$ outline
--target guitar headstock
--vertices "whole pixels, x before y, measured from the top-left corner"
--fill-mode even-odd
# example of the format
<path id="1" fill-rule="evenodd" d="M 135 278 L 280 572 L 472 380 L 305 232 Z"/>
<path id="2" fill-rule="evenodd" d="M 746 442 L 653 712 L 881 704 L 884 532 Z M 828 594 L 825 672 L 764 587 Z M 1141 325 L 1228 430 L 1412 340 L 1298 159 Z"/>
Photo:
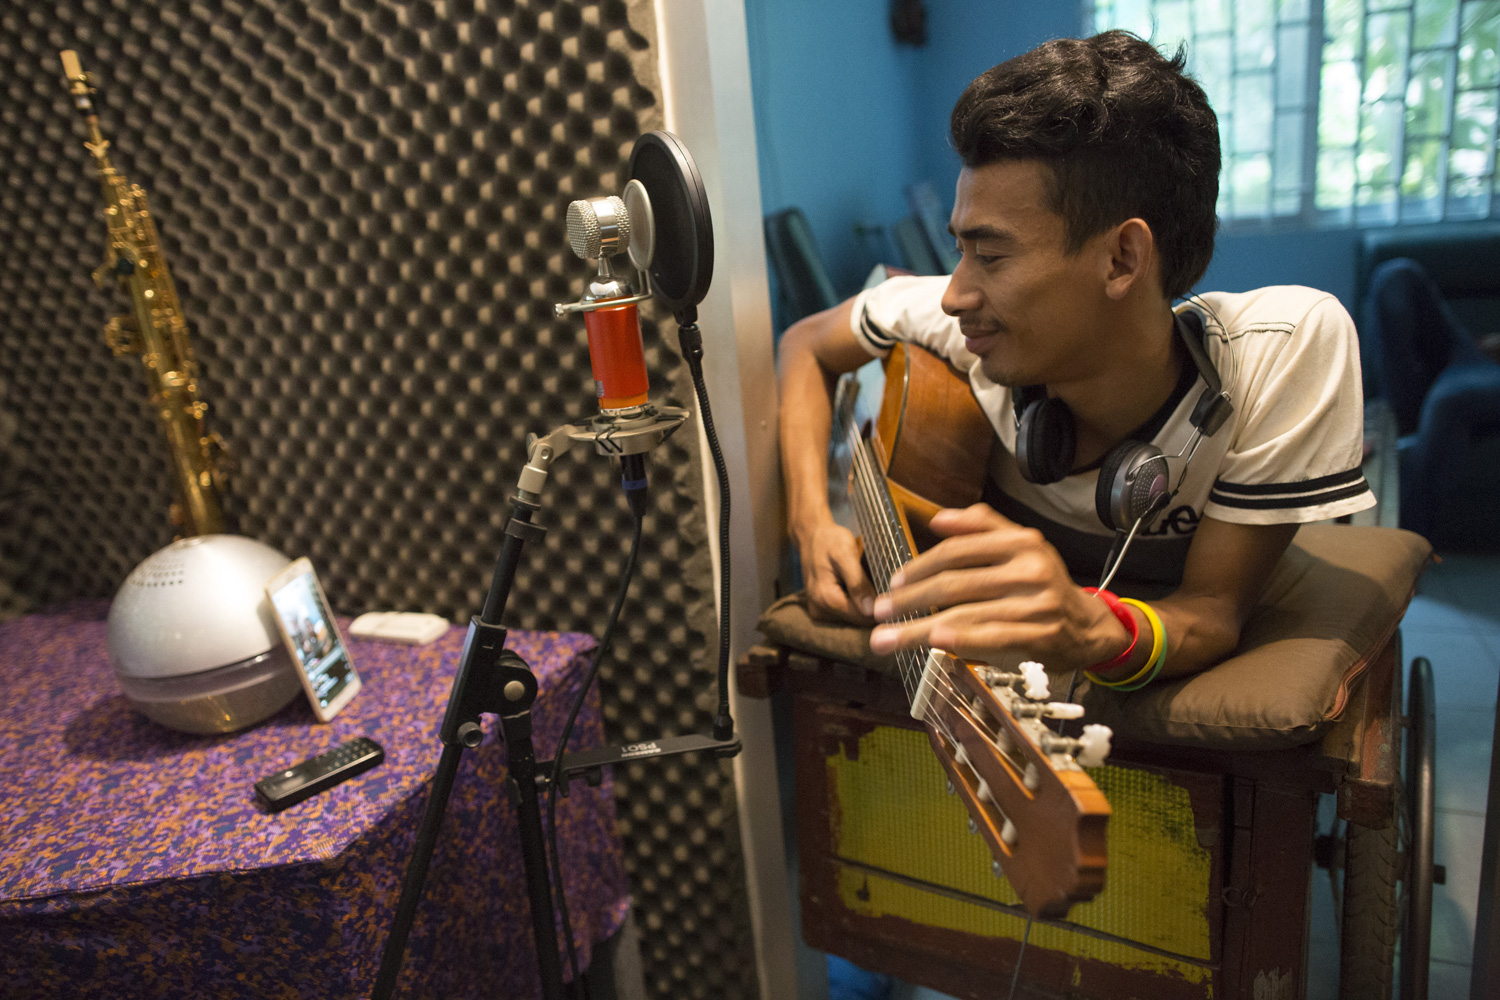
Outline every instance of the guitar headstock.
<path id="1" fill-rule="evenodd" d="M 1102 889 L 1106 858 L 1105 829 L 1111 808 L 1083 768 L 1102 763 L 1109 750 L 1109 730 L 1103 726 L 1085 726 L 1081 738 L 1062 737 L 1042 720 L 1081 718 L 1082 706 L 1049 701 L 1045 672 L 1036 664 L 1023 664 L 1014 671 L 975 664 L 932 650 L 913 701 L 912 715 L 926 723 L 933 748 L 971 817 L 971 828 L 985 837 L 994 858 L 1031 915 L 1054 918 L 1065 916 L 1071 904 L 1088 901 Z"/>

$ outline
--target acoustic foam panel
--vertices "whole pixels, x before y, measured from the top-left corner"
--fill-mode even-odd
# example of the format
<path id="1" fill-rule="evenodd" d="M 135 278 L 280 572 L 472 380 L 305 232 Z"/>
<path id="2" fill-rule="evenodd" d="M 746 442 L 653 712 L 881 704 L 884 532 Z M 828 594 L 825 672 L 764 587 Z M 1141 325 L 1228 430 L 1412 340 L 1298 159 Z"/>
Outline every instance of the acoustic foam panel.
<path id="1" fill-rule="evenodd" d="M 139 359 L 111 357 L 99 331 L 128 301 L 88 278 L 103 256 L 102 194 L 57 62 L 59 49 L 75 48 L 98 89 L 96 102 L 115 165 L 147 190 L 202 370 L 200 390 L 230 458 L 224 502 L 233 530 L 313 561 L 338 612 L 421 609 L 464 621 L 482 605 L 528 436 L 592 414 L 596 404 L 581 320 L 553 318 L 552 303 L 577 299 L 589 270 L 567 248 L 563 215 L 570 199 L 620 192 L 635 136 L 660 125 L 650 0 L 567 3 L 506 0 L 237 0 L 63 0 L 0 10 L 0 232 L 0 595 L 0 614 L 113 593 L 133 565 L 171 540 L 166 444 L 148 403 Z M 651 993 L 659 998 L 754 996 L 755 982 L 730 770 L 719 760 L 685 758 L 621 770 L 615 781 Z M 609 739 L 620 742 L 709 728 L 713 708 L 714 609 L 699 457 L 691 424 L 651 456 L 652 495 L 640 568 L 601 681 Z M 623 563 L 631 521 L 611 462 L 580 447 L 554 464 L 539 521 L 550 529 L 521 565 L 505 622 L 514 627 L 601 632 Z M 668 323 L 644 327 L 655 402 L 692 407 L 692 390 Z"/>

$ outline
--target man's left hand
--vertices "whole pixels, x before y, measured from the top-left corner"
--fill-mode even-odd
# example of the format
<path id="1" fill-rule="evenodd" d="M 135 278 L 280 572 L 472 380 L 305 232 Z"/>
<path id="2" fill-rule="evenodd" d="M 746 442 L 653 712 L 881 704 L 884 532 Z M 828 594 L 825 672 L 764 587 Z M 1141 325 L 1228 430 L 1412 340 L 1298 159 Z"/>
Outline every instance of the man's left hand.
<path id="1" fill-rule="evenodd" d="M 1057 669 L 1084 668 L 1111 659 L 1125 649 L 1131 637 L 1105 604 L 1073 583 L 1059 554 L 1037 531 L 1017 525 L 982 503 L 967 508 L 943 510 L 933 517 L 930 528 L 945 539 L 913 559 L 891 579 L 891 590 L 876 599 L 875 618 L 883 623 L 871 633 L 870 648 L 877 653 L 922 646 L 938 648 L 963 658 L 981 661 L 997 659 L 1000 653 L 1022 654 Z M 911 615 L 925 616 L 908 621 L 899 620 Z"/>

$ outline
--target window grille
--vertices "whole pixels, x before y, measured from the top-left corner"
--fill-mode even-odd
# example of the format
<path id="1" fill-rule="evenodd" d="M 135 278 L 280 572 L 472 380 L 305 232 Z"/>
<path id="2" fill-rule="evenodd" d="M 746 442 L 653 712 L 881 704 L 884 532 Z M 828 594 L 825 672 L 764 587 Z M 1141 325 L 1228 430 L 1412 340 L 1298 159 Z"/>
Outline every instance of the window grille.
<path id="1" fill-rule="evenodd" d="M 1085 9 L 1095 32 L 1117 27 L 1133 31 L 1170 54 L 1186 43 L 1189 71 L 1200 81 L 1219 117 L 1224 160 L 1218 211 L 1227 224 L 1371 225 L 1490 217 L 1494 213 L 1497 104 L 1500 100 L 1500 0 L 1160 0 L 1093 0 Z"/>

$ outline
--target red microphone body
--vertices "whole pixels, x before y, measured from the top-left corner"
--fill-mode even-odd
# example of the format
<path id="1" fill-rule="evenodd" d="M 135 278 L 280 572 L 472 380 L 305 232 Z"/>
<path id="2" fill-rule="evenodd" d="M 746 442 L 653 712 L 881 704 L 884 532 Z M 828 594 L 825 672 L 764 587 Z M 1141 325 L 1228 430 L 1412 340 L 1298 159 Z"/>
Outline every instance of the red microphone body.
<path id="1" fill-rule="evenodd" d="M 626 190 L 627 200 L 616 196 L 576 201 L 569 205 L 567 216 L 568 240 L 577 257 L 598 260 L 598 272 L 578 304 L 557 306 L 557 312 L 583 311 L 598 404 L 605 413 L 647 405 L 649 388 L 637 304 L 644 296 L 636 295 L 629 283 L 615 276 L 610 265 L 611 258 L 626 254 L 649 263 L 654 236 L 654 224 L 644 188 L 634 181 Z"/>
<path id="2" fill-rule="evenodd" d="M 621 306 L 602 305 L 584 314 L 592 370 L 599 405 L 602 410 L 614 410 L 641 406 L 648 402 L 649 385 L 637 305 L 632 302 Z"/>

